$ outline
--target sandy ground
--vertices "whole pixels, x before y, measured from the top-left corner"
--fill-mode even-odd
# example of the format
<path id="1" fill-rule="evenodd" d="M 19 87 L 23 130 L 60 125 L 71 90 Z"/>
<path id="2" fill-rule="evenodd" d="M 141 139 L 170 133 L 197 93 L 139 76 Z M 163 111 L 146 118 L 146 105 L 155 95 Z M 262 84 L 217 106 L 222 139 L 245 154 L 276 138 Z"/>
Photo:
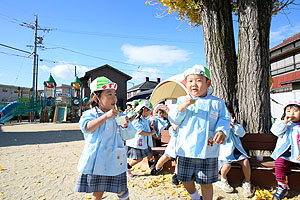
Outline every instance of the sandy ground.
<path id="1" fill-rule="evenodd" d="M 76 168 L 84 143 L 82 135 L 77 124 L 67 123 L 60 123 L 56 124 L 46 123 L 24 123 L 1 126 L 0 139 L 0 170 L 0 200 L 21 200 L 25 199 L 36 200 L 59 200 L 90 199 L 90 194 L 80 193 L 75 193 L 73 190 L 79 174 Z M 134 168 L 133 172 L 136 176 L 128 179 L 128 184 L 131 200 L 144 200 L 189 199 L 189 198 L 182 185 L 174 186 L 171 183 L 171 174 L 164 170 L 160 176 L 150 176 L 148 168 L 145 162 Z M 238 185 L 235 192 L 231 194 L 226 194 L 217 187 L 214 186 L 214 199 L 243 199 L 242 188 Z M 116 194 L 106 193 L 103 199 L 110 200 L 117 199 Z M 300 199 L 299 196 L 293 199 Z"/>

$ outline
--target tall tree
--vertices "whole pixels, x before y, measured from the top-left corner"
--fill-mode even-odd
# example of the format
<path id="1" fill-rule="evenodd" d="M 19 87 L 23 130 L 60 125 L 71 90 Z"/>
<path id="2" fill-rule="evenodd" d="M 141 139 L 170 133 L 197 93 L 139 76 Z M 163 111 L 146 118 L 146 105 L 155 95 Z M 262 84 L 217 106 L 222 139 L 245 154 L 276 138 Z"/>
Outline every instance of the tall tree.
<path id="1" fill-rule="evenodd" d="M 236 115 L 248 132 L 257 132 L 264 133 L 269 132 L 271 122 L 270 107 L 269 82 L 270 73 L 269 54 L 269 38 L 272 10 L 275 15 L 281 10 L 294 2 L 296 0 L 196 0 L 150 0 L 145 3 L 154 5 L 159 2 L 166 7 L 166 15 L 176 13 L 180 19 L 187 22 L 192 26 L 198 26 L 202 25 L 205 45 L 206 57 L 207 66 L 211 69 L 215 88 L 215 95 L 231 103 L 235 109 Z M 236 54 L 234 45 L 233 28 L 231 14 L 232 11 L 239 15 L 239 38 L 238 59 L 236 59 Z"/>
<path id="2" fill-rule="evenodd" d="M 232 6 L 230 0 L 203 0 L 201 5 L 200 14 L 202 21 L 202 25 L 204 40 L 206 56 L 206 62 L 207 66 L 211 69 L 212 78 L 212 82 L 215 87 L 214 95 L 220 97 L 224 100 L 232 103 L 234 108 L 237 108 L 236 89 L 237 76 L 235 75 L 237 72 L 236 51 L 235 49 L 233 29 L 232 16 Z"/>
<path id="3" fill-rule="evenodd" d="M 261 133 L 265 133 L 269 132 L 271 124 L 270 97 L 270 86 L 269 82 L 270 72 L 269 49 L 269 39 L 272 11 L 272 0 L 239 0 L 238 3 L 239 23 L 238 46 L 238 72 L 237 76 L 238 80 L 238 89 L 237 93 L 238 99 L 239 111 L 238 115 L 240 120 L 249 132 Z"/>

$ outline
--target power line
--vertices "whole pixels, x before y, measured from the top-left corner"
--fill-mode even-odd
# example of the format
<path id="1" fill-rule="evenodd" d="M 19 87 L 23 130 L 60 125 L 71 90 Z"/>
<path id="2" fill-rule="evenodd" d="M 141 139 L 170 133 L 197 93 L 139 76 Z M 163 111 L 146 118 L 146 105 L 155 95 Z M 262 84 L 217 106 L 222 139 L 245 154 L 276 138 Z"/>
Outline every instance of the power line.
<path id="1" fill-rule="evenodd" d="M 21 49 L 20 49 L 13 47 L 12 47 L 8 45 L 2 44 L 0 42 L 0 46 L 1 46 L 15 50 L 26 53 L 30 54 L 32 53 Z"/>
<path id="2" fill-rule="evenodd" d="M 200 42 L 198 41 L 178 40 L 171 40 L 167 38 L 159 38 L 143 36 L 138 36 L 122 34 L 109 33 L 99 32 L 81 31 L 74 30 L 60 29 L 56 29 L 56 31 L 68 33 L 74 34 L 91 35 L 107 37 L 120 38 L 126 38 L 133 39 L 159 41 L 167 42 L 180 43 L 185 43 L 199 45 Z"/>

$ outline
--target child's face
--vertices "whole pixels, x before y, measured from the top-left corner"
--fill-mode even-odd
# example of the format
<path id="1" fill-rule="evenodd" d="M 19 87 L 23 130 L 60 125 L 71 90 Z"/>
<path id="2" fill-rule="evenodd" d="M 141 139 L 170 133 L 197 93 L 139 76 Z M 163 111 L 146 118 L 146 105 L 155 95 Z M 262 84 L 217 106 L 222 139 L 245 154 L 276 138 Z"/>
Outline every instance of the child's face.
<path id="1" fill-rule="evenodd" d="M 116 92 L 114 89 L 106 89 L 108 90 L 104 90 L 101 94 L 99 100 L 100 98 L 100 102 L 98 102 L 99 108 L 105 112 L 109 111 L 109 110 L 113 109 L 117 101 L 117 97 Z"/>
<path id="2" fill-rule="evenodd" d="M 296 123 L 300 122 L 300 110 L 298 106 L 287 106 L 285 110 L 285 113 L 287 117 L 291 118 L 291 121 L 294 123 Z"/>
<path id="3" fill-rule="evenodd" d="M 150 115 L 152 110 L 145 107 L 143 110 L 143 115 L 142 113 L 143 117 L 147 118 L 145 117 L 148 117 Z"/>
<path id="4" fill-rule="evenodd" d="M 207 94 L 207 89 L 211 84 L 211 80 L 209 80 L 205 77 L 197 74 L 191 74 L 193 75 L 188 75 L 186 79 L 187 81 L 187 82 L 186 86 L 188 91 L 192 96 L 201 97 L 205 97 Z"/>

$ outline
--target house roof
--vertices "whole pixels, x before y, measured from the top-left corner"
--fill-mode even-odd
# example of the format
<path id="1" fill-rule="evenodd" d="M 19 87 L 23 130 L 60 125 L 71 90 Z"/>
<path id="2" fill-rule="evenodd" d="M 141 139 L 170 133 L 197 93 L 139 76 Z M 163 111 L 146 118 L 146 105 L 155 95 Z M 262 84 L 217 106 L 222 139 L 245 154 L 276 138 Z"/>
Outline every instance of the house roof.
<path id="1" fill-rule="evenodd" d="M 133 96 L 127 99 L 127 101 L 130 101 L 138 99 L 144 99 L 152 94 L 152 93 L 154 89 L 147 89 L 149 90 L 142 91 L 137 93 Z"/>
<path id="2" fill-rule="evenodd" d="M 126 77 L 128 79 L 126 80 L 131 80 L 132 78 L 132 77 L 126 74 L 121 71 L 120 71 L 117 69 L 107 64 L 103 65 L 99 67 L 93 69 L 86 72 L 85 73 L 84 77 L 83 78 L 87 76 L 87 75 L 99 70 L 105 68 L 109 68 Z"/>
<path id="3" fill-rule="evenodd" d="M 140 89 L 153 89 L 160 83 L 153 81 L 146 81 L 142 83 L 134 86 L 130 88 L 129 88 L 127 92 L 129 92 Z"/>
<path id="4" fill-rule="evenodd" d="M 299 33 L 288 38 L 284 40 L 283 41 L 283 42 L 274 47 L 270 49 L 270 52 L 274 51 L 278 49 L 294 42 L 295 41 L 299 40 L 300 38 L 300 31 Z"/>

